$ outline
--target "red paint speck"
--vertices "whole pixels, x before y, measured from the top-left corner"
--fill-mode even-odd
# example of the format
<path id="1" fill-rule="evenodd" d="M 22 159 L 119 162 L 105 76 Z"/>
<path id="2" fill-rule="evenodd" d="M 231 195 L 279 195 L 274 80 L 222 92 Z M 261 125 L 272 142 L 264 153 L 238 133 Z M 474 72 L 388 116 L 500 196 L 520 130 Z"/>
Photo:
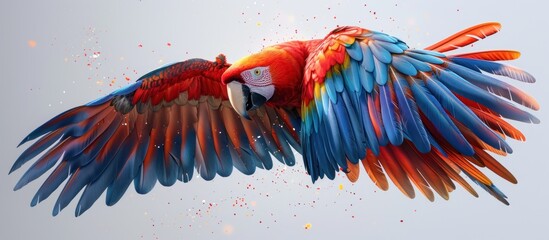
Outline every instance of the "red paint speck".
<path id="1" fill-rule="evenodd" d="M 142 44 L 138 44 L 138 47 L 141 48 L 144 46 Z"/>
<path id="2" fill-rule="evenodd" d="M 169 41 L 167 44 L 168 47 L 172 46 L 172 45 Z"/>

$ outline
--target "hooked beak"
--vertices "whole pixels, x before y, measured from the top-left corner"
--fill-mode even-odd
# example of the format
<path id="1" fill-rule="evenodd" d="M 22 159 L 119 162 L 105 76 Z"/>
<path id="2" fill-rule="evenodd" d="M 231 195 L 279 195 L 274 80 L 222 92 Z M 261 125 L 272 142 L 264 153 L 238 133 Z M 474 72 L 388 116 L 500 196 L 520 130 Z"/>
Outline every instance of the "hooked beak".
<path id="1" fill-rule="evenodd" d="M 237 113 L 246 119 L 251 120 L 250 116 L 248 115 L 248 111 L 253 110 L 263 105 L 272 95 L 272 93 L 265 96 L 259 92 L 265 92 L 264 87 L 252 87 L 252 89 L 246 85 L 241 83 L 237 81 L 233 81 L 227 84 L 227 91 L 229 100 L 232 106 Z M 268 92 L 274 92 L 274 86 L 265 86 L 268 88 L 273 90 Z"/>

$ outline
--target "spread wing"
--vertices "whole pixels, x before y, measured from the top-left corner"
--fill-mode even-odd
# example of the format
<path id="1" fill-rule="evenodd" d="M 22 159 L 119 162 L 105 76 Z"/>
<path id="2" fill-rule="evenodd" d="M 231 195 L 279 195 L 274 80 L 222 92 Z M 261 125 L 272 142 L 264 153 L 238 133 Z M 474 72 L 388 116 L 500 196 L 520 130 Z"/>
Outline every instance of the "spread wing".
<path id="1" fill-rule="evenodd" d="M 220 76 L 230 66 L 225 63 L 224 56 L 220 55 L 215 63 L 196 58 L 158 69 L 142 77 L 136 82 L 88 104 L 71 109 L 53 118 L 29 134 L 21 144 L 39 138 L 21 154 L 12 167 L 10 173 L 45 151 L 24 174 L 15 187 L 15 191 L 39 177 L 53 167 L 53 171 L 41 186 L 32 201 L 33 206 L 45 199 L 67 179 L 53 210 L 53 215 L 57 215 L 83 189 L 76 211 L 76 217 L 84 212 L 106 191 L 106 204 L 113 205 L 119 200 L 133 181 L 137 192 L 143 194 L 149 192 L 158 180 L 163 186 L 172 186 L 177 180 L 185 182 L 191 181 L 195 168 L 202 178 L 210 181 L 217 174 L 224 177 L 229 176 L 234 167 L 245 174 L 254 174 L 256 167 L 269 169 L 273 166 L 270 153 L 286 165 L 293 165 L 295 161 L 290 146 L 300 151 L 299 139 L 300 119 L 297 110 L 263 106 L 251 114 L 253 122 L 242 118 L 231 107 L 227 97 L 226 88 L 220 81 Z"/>
<path id="2" fill-rule="evenodd" d="M 501 79 L 497 75 L 528 82 L 536 81 L 531 75 L 521 70 L 495 61 L 516 59 L 519 55 L 517 51 L 499 50 L 447 56 L 441 53 L 468 45 L 500 30 L 499 23 L 485 23 L 462 31 L 424 50 L 411 49 L 402 41 L 386 34 L 355 27 L 341 27 L 329 34 L 307 60 L 303 89 L 301 138 L 306 168 L 314 181 L 325 176 L 333 180 L 336 172 L 342 169 L 351 181 L 357 181 L 360 161 L 369 176 L 383 191 L 389 187 L 386 174 L 405 195 L 414 198 L 414 186 L 430 200 L 434 199 L 433 189 L 446 200 L 456 181 L 476 197 L 476 192 L 462 177 L 461 172 L 501 201 L 507 204 L 506 198 L 478 168 L 484 166 L 510 182 L 517 183 L 513 175 L 494 159 L 487 151 L 502 155 L 512 152 L 505 140 L 506 136 L 524 141 L 524 136 L 504 119 L 511 119 L 526 122 L 539 123 L 538 119 L 509 101 L 537 110 L 540 106 L 533 98 Z"/>

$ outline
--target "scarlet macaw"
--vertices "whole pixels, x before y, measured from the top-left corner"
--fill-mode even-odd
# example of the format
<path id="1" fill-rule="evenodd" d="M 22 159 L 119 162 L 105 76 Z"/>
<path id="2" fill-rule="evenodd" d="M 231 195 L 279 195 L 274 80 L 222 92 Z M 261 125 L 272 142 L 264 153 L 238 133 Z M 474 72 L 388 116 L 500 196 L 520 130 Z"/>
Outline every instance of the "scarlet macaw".
<path id="1" fill-rule="evenodd" d="M 55 216 L 83 189 L 76 211 L 76 217 L 88 210 L 106 189 L 106 205 L 115 205 L 133 181 L 137 193 L 147 194 L 158 180 L 163 186 L 171 186 L 177 181 L 191 181 L 195 168 L 204 180 L 212 180 L 216 174 L 225 177 L 230 175 L 234 167 L 245 174 L 253 174 L 257 168 L 272 169 L 271 155 L 286 165 L 295 165 L 295 159 L 292 148 L 303 155 L 304 164 L 313 181 L 325 177 L 332 179 L 341 169 L 353 183 L 358 179 L 360 161 L 368 175 L 379 188 L 388 190 L 386 174 L 405 195 L 411 198 L 415 196 L 412 184 L 430 200 L 434 199 L 433 190 L 446 200 L 457 182 L 473 195 L 478 196 L 474 189 L 462 178 L 461 172 L 503 203 L 508 204 L 506 197 L 477 167 L 486 167 L 511 183 L 517 183 L 516 178 L 487 152 L 503 155 L 512 152 L 504 137 L 525 140 L 523 134 L 503 119 L 540 123 L 536 117 L 512 104 L 504 98 L 535 110 L 540 106 L 534 99 L 515 87 L 493 76 L 498 75 L 530 83 L 536 81 L 531 75 L 517 68 L 501 64 L 496 61 L 517 59 L 520 55 L 517 51 L 498 50 L 452 55 L 442 53 L 471 44 L 501 30 L 499 23 L 486 23 L 469 28 L 423 50 L 409 48 L 403 41 L 386 34 L 357 27 L 338 27 L 323 39 L 287 42 L 268 47 L 258 53 L 242 58 L 230 66 L 220 54 L 213 63 L 202 59 L 191 59 L 152 71 L 131 84 L 87 104 L 68 110 L 40 126 L 23 139 L 22 144 L 39 137 L 15 162 L 10 173 L 46 150 L 27 171 L 15 186 L 16 191 L 56 166 L 32 199 L 32 206 L 44 200 L 68 178 L 52 212 Z"/>

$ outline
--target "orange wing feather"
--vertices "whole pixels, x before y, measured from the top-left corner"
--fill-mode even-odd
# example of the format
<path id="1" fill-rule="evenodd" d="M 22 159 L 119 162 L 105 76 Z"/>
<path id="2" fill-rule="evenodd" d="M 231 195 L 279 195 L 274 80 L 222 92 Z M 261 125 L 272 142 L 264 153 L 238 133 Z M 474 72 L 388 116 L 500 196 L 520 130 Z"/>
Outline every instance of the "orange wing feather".
<path id="1" fill-rule="evenodd" d="M 450 56 L 450 57 L 454 57 L 467 58 L 483 60 L 492 61 L 501 61 L 514 60 L 519 58 L 521 54 L 517 51 L 511 50 L 492 50 L 488 51 L 472 52 L 468 53 L 458 54 Z"/>
<path id="2" fill-rule="evenodd" d="M 474 26 L 461 31 L 445 39 L 424 49 L 433 51 L 444 52 L 454 50 L 458 48 L 466 46 L 475 42 L 479 40 L 487 37 L 498 32 L 501 28 L 501 24 L 494 22 L 488 22 L 490 23 L 485 23 Z"/>

